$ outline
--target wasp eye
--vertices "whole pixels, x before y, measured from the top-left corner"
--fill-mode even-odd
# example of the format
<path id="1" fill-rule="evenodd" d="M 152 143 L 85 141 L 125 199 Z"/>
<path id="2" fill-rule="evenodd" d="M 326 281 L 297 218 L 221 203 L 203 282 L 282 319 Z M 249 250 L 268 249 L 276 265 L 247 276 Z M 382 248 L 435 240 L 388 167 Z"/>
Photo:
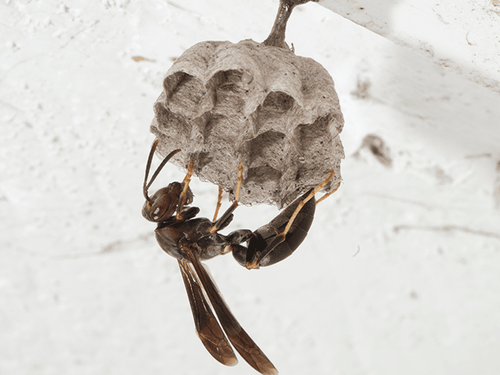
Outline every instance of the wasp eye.
<path id="1" fill-rule="evenodd" d="M 151 207 L 152 215 L 152 216 L 154 220 L 158 220 L 160 215 L 159 214 L 161 210 L 161 205 L 156 206 L 156 209 L 154 204 L 152 208 Z M 154 207 L 154 212 L 153 210 Z"/>

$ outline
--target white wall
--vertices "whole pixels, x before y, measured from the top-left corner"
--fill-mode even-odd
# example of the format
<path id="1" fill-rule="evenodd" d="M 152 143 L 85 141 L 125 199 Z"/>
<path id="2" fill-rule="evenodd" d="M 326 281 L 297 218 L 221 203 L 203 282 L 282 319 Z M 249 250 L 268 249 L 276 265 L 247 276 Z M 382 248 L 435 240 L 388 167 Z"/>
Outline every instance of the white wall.
<path id="1" fill-rule="evenodd" d="M 152 236 L 154 226 L 141 218 L 143 169 L 152 138 L 148 130 L 153 104 L 161 89 L 162 78 L 174 58 L 201 40 L 265 40 L 274 19 L 277 2 L 264 0 L 78 1 L 3 1 L 0 13 L 0 234 L 0 374 L 251 374 L 255 372 L 241 360 L 237 369 L 222 367 L 209 356 L 197 338 L 176 262 L 161 251 Z M 249 272 L 237 265 L 230 255 L 210 262 L 212 273 L 236 317 L 283 374 L 500 374 L 500 222 L 497 163 L 500 159 L 500 95 L 450 72 L 315 4 L 298 7 L 290 20 L 287 40 L 299 55 L 314 57 L 334 76 L 346 121 L 342 137 L 346 151 L 341 189 L 318 207 L 316 220 L 306 241 L 292 258 L 272 268 Z M 277 214 L 273 207 L 238 208 L 232 228 L 256 228 Z M 366 148 L 357 152 L 366 134 L 378 134 L 391 150 L 392 167 L 384 167 Z M 194 181 L 195 202 L 209 218 L 216 204 L 216 187 Z M 184 177 L 173 165 L 165 170 L 156 186 Z"/>
<path id="2" fill-rule="evenodd" d="M 437 0 L 320 0 L 319 4 L 376 33 L 427 58 L 435 63 L 495 92 L 500 93 L 500 0 Z"/>

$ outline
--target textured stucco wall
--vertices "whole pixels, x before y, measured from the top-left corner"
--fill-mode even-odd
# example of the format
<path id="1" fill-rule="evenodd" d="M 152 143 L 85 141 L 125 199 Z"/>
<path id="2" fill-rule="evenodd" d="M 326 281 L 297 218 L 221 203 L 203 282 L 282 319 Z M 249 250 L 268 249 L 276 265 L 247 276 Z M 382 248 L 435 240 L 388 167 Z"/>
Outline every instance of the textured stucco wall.
<path id="1" fill-rule="evenodd" d="M 153 238 L 153 226 L 141 217 L 143 168 L 153 136 L 149 133 L 152 109 L 171 61 L 191 45 L 203 40 L 264 40 L 274 19 L 277 1 L 71 1 L 49 0 L 43 1 L 4 1 L 0 6 L 0 228 L 0 374 L 251 374 L 255 372 L 241 360 L 237 368 L 223 368 L 208 355 L 196 336 L 176 262 L 161 251 Z M 497 374 L 500 370 L 500 223 L 497 164 L 500 159 L 500 96 L 462 78 L 313 3 L 298 8 L 290 21 L 287 39 L 301 55 L 312 57 L 324 65 L 334 77 L 346 123 L 342 136 L 347 155 L 342 165 L 343 184 L 337 193 L 319 205 L 312 230 L 300 249 L 282 264 L 254 272 L 239 267 L 230 256 L 210 261 L 210 269 L 233 313 L 283 374 Z M 257 228 L 278 213 L 272 206 L 239 207 L 232 228 Z M 192 186 L 203 215 L 210 217 L 215 207 L 217 188 L 194 180 Z M 360 148 L 367 134 L 377 134 L 389 150 L 390 166 L 382 164 L 369 148 Z M 184 176 L 172 165 L 159 177 L 157 187 Z"/>

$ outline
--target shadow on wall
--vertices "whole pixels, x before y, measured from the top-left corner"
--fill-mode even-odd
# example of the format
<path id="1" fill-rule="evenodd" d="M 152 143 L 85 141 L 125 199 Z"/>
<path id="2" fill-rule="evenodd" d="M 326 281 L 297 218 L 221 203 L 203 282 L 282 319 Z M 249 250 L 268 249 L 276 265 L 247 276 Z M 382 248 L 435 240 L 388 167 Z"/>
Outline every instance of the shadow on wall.
<path id="1" fill-rule="evenodd" d="M 435 165 L 438 170 L 446 170 L 440 164 L 447 163 L 464 164 L 462 170 L 473 169 L 479 184 L 492 187 L 494 206 L 499 206 L 496 192 L 500 187 L 500 172 L 495 168 L 500 159 L 500 134 L 498 123 L 500 116 L 500 96 L 496 93 L 470 81 L 463 75 L 457 74 L 406 48 L 390 43 L 386 43 L 384 49 L 377 51 L 380 55 L 373 59 L 364 60 L 359 63 L 356 88 L 350 93 L 356 99 L 382 103 L 391 107 L 398 124 L 404 131 L 392 131 L 391 138 L 397 141 L 397 146 L 410 153 L 411 157 L 420 159 L 424 164 Z M 359 2 L 355 4 L 330 0 L 322 0 L 320 4 L 349 19 L 356 19 L 361 26 L 369 28 L 382 35 L 390 35 L 393 25 L 385 21 L 391 20 L 394 25 L 399 22 L 394 19 L 398 5 L 398 1 Z M 387 125 L 373 122 L 370 126 L 382 138 L 391 130 Z M 459 178 L 447 176 L 447 183 L 451 183 Z M 494 175 L 498 176 L 494 183 Z"/>

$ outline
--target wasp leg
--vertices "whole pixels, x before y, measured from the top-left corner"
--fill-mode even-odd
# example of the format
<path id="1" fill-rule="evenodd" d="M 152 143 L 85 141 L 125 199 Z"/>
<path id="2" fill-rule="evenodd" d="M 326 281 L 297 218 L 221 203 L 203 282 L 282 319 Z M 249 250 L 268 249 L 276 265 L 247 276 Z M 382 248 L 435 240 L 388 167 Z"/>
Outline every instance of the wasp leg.
<path id="1" fill-rule="evenodd" d="M 320 199 L 316 201 L 316 204 L 318 204 L 322 201 L 324 200 L 337 191 L 340 187 L 341 183 L 339 181 L 337 188 L 336 188 L 330 192 L 324 194 Z"/>
<path id="2" fill-rule="evenodd" d="M 179 220 L 182 220 L 183 216 L 182 217 L 181 212 L 186 202 L 187 198 L 187 193 L 191 179 L 192 174 L 193 172 L 195 160 L 193 159 L 192 158 L 188 167 L 188 171 L 183 181 L 183 189 L 179 197 L 179 202 L 178 202 L 176 218 Z"/>
<path id="3" fill-rule="evenodd" d="M 266 256 L 275 248 L 285 240 L 286 236 L 290 229 L 295 219 L 301 210 L 308 201 L 314 197 L 316 193 L 320 191 L 334 176 L 334 170 L 332 170 L 327 178 L 322 182 L 314 189 L 303 199 L 299 203 L 290 218 L 284 230 L 280 234 L 275 228 L 276 235 L 273 239 L 269 244 L 266 251 L 262 253 L 251 262 L 247 261 L 245 267 L 248 269 L 258 268 L 261 260 Z M 324 199 L 327 194 L 329 195 L 332 193 L 328 193 L 320 199 Z M 339 188 L 338 188 L 333 191 L 335 191 Z"/>
<path id="4" fill-rule="evenodd" d="M 228 224 L 227 220 L 230 220 L 230 217 L 239 204 L 239 196 L 241 185 L 243 178 L 243 167 L 240 161 L 238 171 L 237 185 L 235 194 L 235 198 L 232 204 L 217 221 L 215 221 L 214 225 L 210 228 L 209 232 L 213 234 L 217 232 L 220 228 Z"/>
<path id="5" fill-rule="evenodd" d="M 222 203 L 221 202 L 222 200 L 223 190 L 219 185 L 218 190 L 218 199 L 214 216 L 213 221 L 214 222 L 216 221 L 218 214 L 219 211 Z"/>

